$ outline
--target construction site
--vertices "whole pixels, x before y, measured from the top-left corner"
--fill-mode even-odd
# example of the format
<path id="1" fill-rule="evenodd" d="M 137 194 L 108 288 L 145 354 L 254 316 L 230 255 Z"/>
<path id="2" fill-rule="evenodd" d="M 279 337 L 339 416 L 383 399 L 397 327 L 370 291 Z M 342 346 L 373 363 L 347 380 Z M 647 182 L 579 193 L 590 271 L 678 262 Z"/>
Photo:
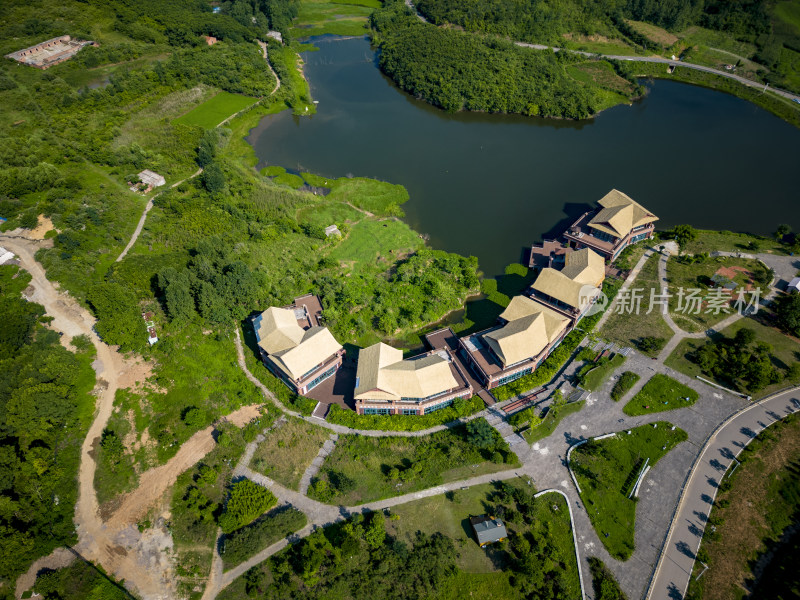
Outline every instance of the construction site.
<path id="1" fill-rule="evenodd" d="M 50 39 L 30 47 L 5 55 L 5 57 L 30 66 L 43 70 L 70 59 L 83 47 L 89 45 L 97 46 L 97 42 L 73 40 L 69 34 Z"/>

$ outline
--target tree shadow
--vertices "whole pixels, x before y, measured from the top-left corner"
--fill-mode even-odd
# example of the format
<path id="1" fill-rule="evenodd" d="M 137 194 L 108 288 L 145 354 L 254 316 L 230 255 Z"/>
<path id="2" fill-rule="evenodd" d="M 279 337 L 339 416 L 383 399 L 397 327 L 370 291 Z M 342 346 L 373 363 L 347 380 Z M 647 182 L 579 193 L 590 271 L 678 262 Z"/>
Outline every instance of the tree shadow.
<path id="1" fill-rule="evenodd" d="M 681 541 L 676 544 L 676 549 L 682 554 L 692 559 L 696 559 L 696 555 L 694 553 L 690 548 L 686 542 Z"/>
<path id="2" fill-rule="evenodd" d="M 727 467 L 716 459 L 711 459 L 710 464 L 715 470 L 719 472 L 723 472 L 727 470 Z"/>
<path id="3" fill-rule="evenodd" d="M 732 460 L 735 458 L 735 455 L 729 448 L 725 447 L 721 449 L 720 448 L 720 453 L 725 459 Z"/>
<path id="4" fill-rule="evenodd" d="M 693 535 L 697 537 L 702 537 L 703 533 L 703 532 L 696 524 L 692 522 L 687 520 L 689 524 L 688 527 L 688 531 Z"/>
<path id="5" fill-rule="evenodd" d="M 719 488 L 719 482 L 715 479 L 711 477 L 707 477 L 707 483 L 711 486 L 715 488 Z"/>
<path id="6" fill-rule="evenodd" d="M 669 600 L 683 600 L 683 596 L 674 583 L 670 583 L 667 592 Z"/>
<path id="7" fill-rule="evenodd" d="M 566 443 L 567 441 L 568 446 L 572 446 L 581 441 L 583 441 L 584 437 L 576 437 L 571 434 L 571 432 L 564 432 L 564 436 Z"/>
<path id="8" fill-rule="evenodd" d="M 710 496 L 706 494 L 702 494 L 701 496 L 701 500 L 706 503 L 710 505 L 714 505 L 714 500 Z"/>
<path id="9" fill-rule="evenodd" d="M 708 522 L 708 516 L 705 514 L 698 511 L 693 511 L 693 513 L 697 519 L 703 522 Z"/>
<path id="10" fill-rule="evenodd" d="M 739 432 L 751 438 L 755 438 L 758 434 L 751 429 L 747 427 L 742 427 Z"/>

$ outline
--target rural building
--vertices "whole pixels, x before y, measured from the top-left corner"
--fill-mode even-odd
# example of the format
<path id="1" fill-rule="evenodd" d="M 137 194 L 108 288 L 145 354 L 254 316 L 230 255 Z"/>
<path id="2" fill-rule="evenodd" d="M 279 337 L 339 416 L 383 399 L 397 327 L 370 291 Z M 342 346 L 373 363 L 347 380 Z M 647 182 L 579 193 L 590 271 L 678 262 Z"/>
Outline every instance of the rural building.
<path id="1" fill-rule="evenodd" d="M 436 350 L 404 360 L 402 351 L 382 343 L 377 343 L 359 351 L 354 397 L 357 414 L 387 414 L 424 415 L 449 406 L 454 399 L 471 397 L 473 389 L 454 361 L 449 351 L 445 349 Z"/>
<path id="2" fill-rule="evenodd" d="M 19 50 L 5 55 L 5 57 L 30 66 L 43 70 L 72 58 L 80 49 L 87 45 L 97 46 L 96 42 L 72 40 L 69 34 L 50 39 L 30 47 Z"/>
<path id="3" fill-rule="evenodd" d="M 341 232 L 335 224 L 334 224 L 325 228 L 325 233 L 326 237 L 337 236 L 341 236 Z"/>
<path id="4" fill-rule="evenodd" d="M 800 277 L 794 277 L 789 283 L 787 287 L 787 292 L 796 292 L 794 293 L 800 292 Z"/>
<path id="5" fill-rule="evenodd" d="M 205 38 L 207 45 L 211 46 L 218 42 L 218 40 L 215 36 L 206 35 Z"/>
<path id="6" fill-rule="evenodd" d="M 532 372 L 563 339 L 569 330 L 570 319 L 542 304 L 524 296 L 515 296 L 499 318 L 500 324 L 491 328 L 460 339 L 461 355 L 479 380 L 488 390 L 508 383 Z"/>
<path id="7" fill-rule="evenodd" d="M 148 334 L 148 344 L 152 346 L 153 345 L 158 342 L 158 339 L 154 321 L 153 320 L 154 316 L 152 312 L 146 312 L 142 313 L 142 317 L 145 322 Z"/>
<path id="8" fill-rule="evenodd" d="M 507 532 L 504 523 L 499 519 L 490 518 L 485 515 L 470 517 L 470 522 L 479 545 L 483 547 L 489 544 L 501 541 L 507 538 Z"/>
<path id="9" fill-rule="evenodd" d="M 283 42 L 282 35 L 279 31 L 271 30 L 267 33 L 266 37 L 277 41 L 282 44 Z"/>
<path id="10" fill-rule="evenodd" d="M 164 177 L 150 170 L 146 169 L 141 172 L 138 175 L 141 181 L 146 184 L 151 188 L 159 187 L 165 185 L 166 181 Z"/>
<path id="11" fill-rule="evenodd" d="M 603 258 L 591 249 L 585 248 L 566 254 L 565 259 L 565 266 L 559 271 L 552 268 L 546 268 L 542 270 L 527 293 L 531 298 L 570 319 L 573 328 L 594 303 L 601 293 L 600 288 L 605 277 L 605 264 Z"/>
<path id="12" fill-rule="evenodd" d="M 590 248 L 609 261 L 615 260 L 626 246 L 653 237 L 654 223 L 658 218 L 625 194 L 614 188 L 598 202 L 599 208 L 585 213 L 564 233 L 564 237 L 574 249 Z"/>
<path id="13" fill-rule="evenodd" d="M 328 329 L 320 324 L 322 309 L 319 299 L 311 294 L 295 299 L 294 304 L 286 307 L 271 307 L 253 319 L 253 325 L 263 362 L 268 369 L 291 389 L 302 396 L 330 377 L 340 368 L 345 352 L 342 346 L 337 342 Z"/>

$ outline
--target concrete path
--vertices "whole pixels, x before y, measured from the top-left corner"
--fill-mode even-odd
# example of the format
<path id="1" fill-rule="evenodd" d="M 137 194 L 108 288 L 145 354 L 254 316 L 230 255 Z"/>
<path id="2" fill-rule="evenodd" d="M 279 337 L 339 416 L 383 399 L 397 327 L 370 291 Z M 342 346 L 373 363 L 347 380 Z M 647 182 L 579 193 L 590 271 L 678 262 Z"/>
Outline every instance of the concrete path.
<path id="1" fill-rule="evenodd" d="M 727 420 L 711 435 L 691 469 L 678 506 L 673 518 L 646 598 L 657 600 L 665 599 L 680 600 L 684 597 L 705 527 L 719 486 L 729 469 L 740 453 L 759 433 L 779 420 L 800 410 L 800 388 L 795 388 L 774 395 L 743 409 Z"/>
<path id="2" fill-rule="evenodd" d="M 320 449 L 317 455 L 301 477 L 299 488 L 300 493 L 306 494 L 310 486 L 312 480 L 316 475 L 327 457 L 333 450 L 338 439 L 338 434 L 333 433 Z"/>

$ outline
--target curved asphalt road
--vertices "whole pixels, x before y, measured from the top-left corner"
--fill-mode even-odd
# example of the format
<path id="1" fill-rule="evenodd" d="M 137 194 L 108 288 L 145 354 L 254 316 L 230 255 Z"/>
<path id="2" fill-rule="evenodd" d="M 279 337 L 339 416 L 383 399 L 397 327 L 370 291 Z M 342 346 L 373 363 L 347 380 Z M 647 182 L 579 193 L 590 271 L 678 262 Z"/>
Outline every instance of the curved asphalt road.
<path id="1" fill-rule="evenodd" d="M 800 411 L 800 388 L 795 388 L 777 394 L 745 409 L 730 418 L 713 433 L 697 460 L 677 508 L 645 600 L 682 600 L 687 590 L 695 559 L 710 511 L 719 485 L 738 455 L 754 437 L 771 425 L 789 415 Z"/>

